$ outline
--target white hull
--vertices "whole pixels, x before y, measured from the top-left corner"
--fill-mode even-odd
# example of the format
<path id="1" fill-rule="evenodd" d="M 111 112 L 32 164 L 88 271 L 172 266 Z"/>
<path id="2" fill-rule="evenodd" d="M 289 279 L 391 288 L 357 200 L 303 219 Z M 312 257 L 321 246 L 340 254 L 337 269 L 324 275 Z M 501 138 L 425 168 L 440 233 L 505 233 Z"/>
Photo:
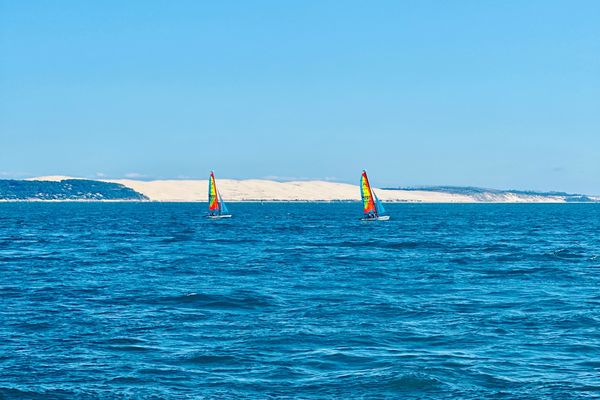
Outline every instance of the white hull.
<path id="1" fill-rule="evenodd" d="M 362 218 L 359 220 L 364 221 L 386 221 L 390 219 L 390 216 L 388 215 L 384 215 L 386 216 L 380 216 L 373 218 Z"/>
<path id="2" fill-rule="evenodd" d="M 230 214 L 225 214 L 221 215 L 207 215 L 206 217 L 210 219 L 217 219 L 230 218 L 233 216 Z"/>

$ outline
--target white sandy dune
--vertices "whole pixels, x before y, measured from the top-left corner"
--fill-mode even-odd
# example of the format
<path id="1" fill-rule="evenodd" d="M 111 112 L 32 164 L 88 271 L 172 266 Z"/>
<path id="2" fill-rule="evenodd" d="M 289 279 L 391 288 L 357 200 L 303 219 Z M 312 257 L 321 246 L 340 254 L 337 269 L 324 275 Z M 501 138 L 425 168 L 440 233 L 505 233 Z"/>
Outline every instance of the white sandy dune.
<path id="1" fill-rule="evenodd" d="M 321 181 L 298 181 L 282 182 L 255 179 L 245 180 L 219 179 L 217 183 L 220 192 L 225 201 L 357 201 L 361 198 L 358 185 Z M 374 189 L 382 201 L 393 202 L 457 203 L 500 202 L 564 202 L 565 198 L 558 196 L 548 196 L 507 193 L 495 193 L 489 192 L 474 194 L 457 194 L 440 191 L 412 190 L 392 190 Z M 121 184 L 147 196 L 151 201 L 176 202 L 207 202 L 207 180 L 165 180 L 145 181 L 125 179 L 102 180 Z M 59 181 L 66 179 L 76 179 L 64 176 L 45 176 L 31 179 Z"/>
<path id="2" fill-rule="evenodd" d="M 356 201 L 360 199 L 360 195 L 358 185 L 320 181 L 303 181 L 281 182 L 266 180 L 239 180 L 221 179 L 217 181 L 220 193 L 226 201 Z M 173 180 L 151 181 L 121 180 L 110 180 L 110 182 L 120 183 L 137 191 L 156 201 L 207 201 L 207 194 L 208 182 L 204 180 Z M 471 197 L 437 192 L 384 190 L 376 190 L 381 200 L 388 201 L 436 202 L 472 202 Z"/>

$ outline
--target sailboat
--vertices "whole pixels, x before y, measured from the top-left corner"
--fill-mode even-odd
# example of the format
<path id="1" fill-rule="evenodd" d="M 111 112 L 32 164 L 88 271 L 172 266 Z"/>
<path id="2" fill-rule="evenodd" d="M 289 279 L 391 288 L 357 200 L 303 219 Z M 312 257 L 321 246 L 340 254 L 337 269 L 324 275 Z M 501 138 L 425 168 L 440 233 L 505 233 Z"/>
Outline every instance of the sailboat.
<path id="1" fill-rule="evenodd" d="M 385 209 L 383 205 L 379 200 L 369 184 L 368 178 L 365 170 L 362 170 L 360 189 L 361 187 L 361 196 L 363 204 L 363 210 L 364 216 L 360 219 L 363 221 L 385 221 L 390 219 L 390 215 L 385 215 Z"/>
<path id="2" fill-rule="evenodd" d="M 229 218 L 232 216 L 229 212 L 218 190 L 217 191 L 216 183 L 213 171 L 211 171 L 209 179 L 208 198 L 208 213 L 207 217 L 213 219 Z"/>

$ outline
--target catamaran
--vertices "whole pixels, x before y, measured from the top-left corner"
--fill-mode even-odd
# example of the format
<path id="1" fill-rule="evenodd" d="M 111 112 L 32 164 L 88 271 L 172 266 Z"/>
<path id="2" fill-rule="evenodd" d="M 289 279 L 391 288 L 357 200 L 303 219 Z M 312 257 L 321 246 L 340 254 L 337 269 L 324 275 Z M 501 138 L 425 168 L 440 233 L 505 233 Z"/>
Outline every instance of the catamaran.
<path id="1" fill-rule="evenodd" d="M 229 218 L 232 216 L 229 212 L 218 190 L 217 191 L 216 183 L 213 171 L 211 171 L 209 179 L 208 198 L 208 213 L 207 217 L 213 219 Z"/>
<path id="2" fill-rule="evenodd" d="M 361 196 L 363 204 L 363 210 L 364 216 L 360 219 L 363 221 L 382 221 L 389 220 L 391 216 L 385 215 L 385 209 L 370 186 L 367 175 L 364 169 L 361 176 Z"/>

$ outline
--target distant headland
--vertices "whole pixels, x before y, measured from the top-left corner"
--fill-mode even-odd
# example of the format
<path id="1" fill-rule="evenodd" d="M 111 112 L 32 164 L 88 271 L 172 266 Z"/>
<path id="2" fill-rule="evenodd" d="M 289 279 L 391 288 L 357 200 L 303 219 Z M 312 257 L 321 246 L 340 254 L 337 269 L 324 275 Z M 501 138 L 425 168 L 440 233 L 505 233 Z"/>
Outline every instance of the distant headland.
<path id="1" fill-rule="evenodd" d="M 65 179 L 56 181 L 42 180 L 0 180 L 0 201 L 138 201 L 149 200 L 146 196 L 130 188 L 120 184 L 115 183 L 81 179 Z"/>
<path id="2" fill-rule="evenodd" d="M 0 201 L 150 201 L 173 202 L 207 202 L 207 180 L 163 180 L 145 181 L 128 179 L 102 180 L 81 179 L 64 176 L 47 176 L 21 180 L 0 180 Z M 408 187 L 375 189 L 380 200 L 388 202 L 433 203 L 557 203 L 580 202 L 600 202 L 600 196 L 595 196 L 557 192 L 544 192 L 488 189 L 469 187 L 435 186 L 437 187 Z M 241 180 L 219 179 L 219 187 L 222 195 L 229 201 L 360 201 L 358 185 L 325 181 L 296 181 L 280 182 L 271 180 L 255 179 Z"/>

